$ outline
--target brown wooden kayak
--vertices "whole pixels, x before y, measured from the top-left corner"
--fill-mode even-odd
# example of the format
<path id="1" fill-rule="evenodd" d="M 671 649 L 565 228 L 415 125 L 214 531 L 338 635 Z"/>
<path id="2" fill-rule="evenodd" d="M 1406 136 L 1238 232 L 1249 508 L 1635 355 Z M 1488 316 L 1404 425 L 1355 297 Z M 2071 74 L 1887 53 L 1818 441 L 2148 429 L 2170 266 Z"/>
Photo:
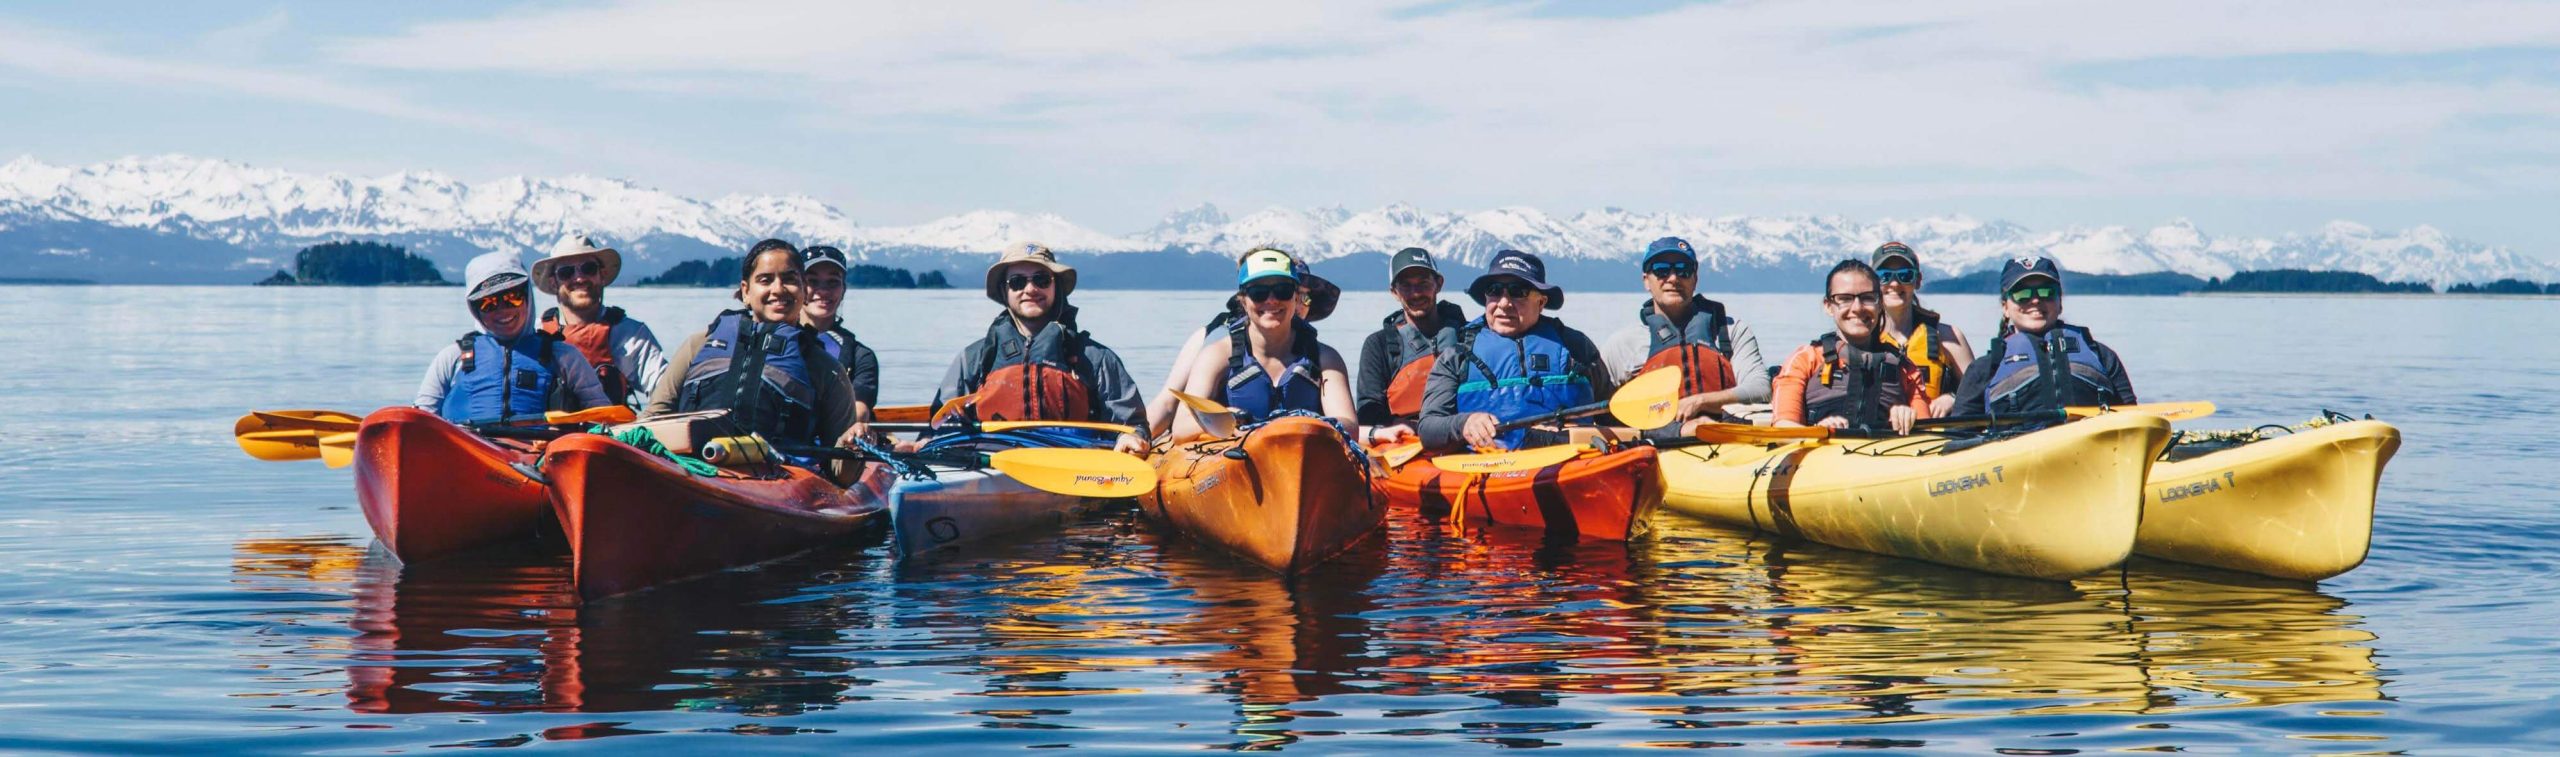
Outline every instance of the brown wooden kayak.
<path id="1" fill-rule="evenodd" d="M 1155 493 L 1141 499 L 1141 511 L 1175 530 L 1283 574 L 1295 574 L 1339 554 L 1379 527 L 1386 513 L 1385 503 L 1373 494 L 1368 472 L 1343 435 L 1322 420 L 1305 417 L 1285 417 L 1247 430 L 1239 438 L 1203 440 L 1173 444 L 1156 459 L 1159 485 Z"/>

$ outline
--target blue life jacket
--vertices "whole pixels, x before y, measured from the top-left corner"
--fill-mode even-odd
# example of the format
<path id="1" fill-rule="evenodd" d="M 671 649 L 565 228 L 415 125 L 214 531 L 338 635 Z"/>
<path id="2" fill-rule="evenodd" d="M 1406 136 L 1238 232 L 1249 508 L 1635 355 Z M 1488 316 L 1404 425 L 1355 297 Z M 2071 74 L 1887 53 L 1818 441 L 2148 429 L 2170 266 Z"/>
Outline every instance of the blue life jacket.
<path id="1" fill-rule="evenodd" d="M 558 339 L 530 328 L 510 343 L 502 344 L 491 335 L 476 331 L 457 340 L 460 358 L 457 371 L 437 415 L 454 423 L 504 421 L 520 417 L 540 417 L 550 409 L 550 400 L 559 384 L 551 363 Z"/>
<path id="2" fill-rule="evenodd" d="M 1229 321 L 1225 326 L 1231 349 L 1226 371 L 1225 402 L 1241 412 L 1245 423 L 1259 422 L 1289 410 L 1322 414 L 1322 404 L 1320 355 L 1315 329 L 1304 322 L 1293 320 L 1292 360 L 1280 382 L 1275 384 L 1260 361 L 1252 358 L 1248 321 L 1239 318 Z"/>
<path id="3" fill-rule="evenodd" d="M 2058 323 L 2041 337 L 2012 329 L 1993 344 L 1985 359 L 1995 360 L 1996 369 L 1984 386 L 1984 412 L 2000 415 L 2057 410 L 2064 407 L 2127 404 L 2134 400 L 2118 396 L 2108 380 L 2114 369 L 2087 329 Z"/>
<path id="4" fill-rule="evenodd" d="M 743 309 L 722 312 L 708 328 L 705 340 L 684 373 L 676 405 L 677 412 L 726 409 L 743 430 L 762 434 L 772 442 L 794 444 L 830 444 L 833 439 L 820 439 L 816 388 L 807 356 L 825 351 L 813 333 L 790 324 L 754 323 Z"/>
<path id="5" fill-rule="evenodd" d="M 1465 378 L 1457 389 L 1457 409 L 1459 413 L 1485 412 L 1504 422 L 1531 418 L 1590 403 L 1594 393 L 1584 366 L 1571 355 L 1562 339 L 1563 326 L 1559 318 L 1547 317 L 1519 338 L 1507 337 L 1489 330 L 1481 317 L 1469 322 L 1457 336 L 1457 353 L 1466 359 Z M 1516 448 L 1525 437 L 1527 429 L 1514 429 L 1498 438 L 1503 445 Z"/>
<path id="6" fill-rule="evenodd" d="M 852 364 L 851 346 L 858 343 L 856 336 L 842 325 L 840 320 L 837 325 L 827 330 L 817 333 L 819 343 L 828 355 L 849 368 Z"/>

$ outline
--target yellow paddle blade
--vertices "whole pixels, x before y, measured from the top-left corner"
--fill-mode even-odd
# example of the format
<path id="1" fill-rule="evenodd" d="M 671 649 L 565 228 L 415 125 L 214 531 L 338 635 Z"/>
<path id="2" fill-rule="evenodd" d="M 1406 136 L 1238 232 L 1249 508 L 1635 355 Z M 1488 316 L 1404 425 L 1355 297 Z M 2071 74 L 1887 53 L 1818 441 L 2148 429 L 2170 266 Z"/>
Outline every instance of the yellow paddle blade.
<path id="1" fill-rule="evenodd" d="M 628 406 L 617 404 L 570 412 L 554 411 L 546 414 L 543 422 L 552 425 L 613 424 L 629 423 L 636 420 L 636 414 Z"/>
<path id="2" fill-rule="evenodd" d="M 1640 429 L 1653 429 L 1667 426 L 1677 420 L 1676 413 L 1680 397 L 1679 392 L 1683 378 L 1680 368 L 1676 365 L 1661 368 L 1638 375 L 1619 387 L 1609 401 L 1609 411 L 1624 426 Z"/>
<path id="3" fill-rule="evenodd" d="M 1378 456 L 1390 468 L 1400 467 L 1414 459 L 1426 450 L 1420 442 L 1412 442 L 1382 449 L 1378 452 Z"/>
<path id="4" fill-rule="evenodd" d="M 885 423 L 925 423 L 931 421 L 933 408 L 925 405 L 910 405 L 908 406 L 890 406 L 873 408 L 873 421 Z"/>
<path id="5" fill-rule="evenodd" d="M 1107 431 L 1122 434 L 1135 434 L 1135 428 L 1126 425 L 1096 422 L 1066 421 L 995 421 L 979 424 L 978 428 L 983 431 L 996 432 L 1020 429 L 1045 428 L 1071 428 Z"/>
<path id="6" fill-rule="evenodd" d="M 234 437 L 244 452 L 257 459 L 271 461 L 294 461 L 318 459 L 321 455 L 317 432 L 306 429 L 262 430 L 238 434 Z"/>
<path id="7" fill-rule="evenodd" d="M 235 423 L 235 434 L 274 430 L 307 430 L 327 432 L 354 431 L 361 425 L 361 417 L 352 414 L 328 410 L 253 410 Z"/>
<path id="8" fill-rule="evenodd" d="M 1203 431 L 1211 438 L 1229 438 L 1236 435 L 1235 410 L 1221 403 L 1179 391 L 1171 392 L 1185 407 L 1191 410 Z"/>
<path id="9" fill-rule="evenodd" d="M 354 431 L 323 435 L 318 437 L 319 456 L 329 468 L 341 468 L 350 465 L 354 460 L 357 435 Z"/>
<path id="10" fill-rule="evenodd" d="M 1575 445 L 1554 445 L 1518 450 L 1491 453 L 1446 455 L 1432 459 L 1433 466 L 1447 472 L 1474 474 L 1487 474 L 1535 470 L 1559 464 L 1577 458 L 1586 447 Z"/>
<path id="11" fill-rule="evenodd" d="M 2104 407 L 2068 407 L 2065 412 L 2074 418 L 2087 418 L 2107 412 L 2123 412 L 2151 414 L 2173 422 L 2201 419 L 2213 415 L 2217 409 L 2215 405 L 2208 401 L 2153 403 Z"/>
<path id="12" fill-rule="evenodd" d="M 1043 491 L 1071 496 L 1105 498 L 1135 497 L 1155 490 L 1158 480 L 1154 468 L 1137 457 L 1109 450 L 1050 448 L 1029 448 L 998 451 L 987 457 L 990 466 L 1024 484 Z"/>
<path id="13" fill-rule="evenodd" d="M 1831 436 L 1831 429 L 1819 426 L 1791 427 L 1769 427 L 1741 424 L 1712 423 L 1698 425 L 1693 436 L 1701 441 L 1712 443 L 1734 443 L 1757 444 L 1826 439 Z"/>

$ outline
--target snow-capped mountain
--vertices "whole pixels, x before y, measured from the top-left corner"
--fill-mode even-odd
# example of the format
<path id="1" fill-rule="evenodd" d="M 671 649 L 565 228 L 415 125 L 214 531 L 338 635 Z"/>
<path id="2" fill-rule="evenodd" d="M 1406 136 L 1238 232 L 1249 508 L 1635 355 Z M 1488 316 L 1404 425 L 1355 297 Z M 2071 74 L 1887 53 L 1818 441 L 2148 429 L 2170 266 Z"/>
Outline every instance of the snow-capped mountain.
<path id="1" fill-rule="evenodd" d="M 2001 221 L 1952 216 L 1860 222 L 1834 216 L 1716 217 L 1603 208 L 1560 217 L 1526 206 L 1439 213 L 1400 203 L 1369 210 L 1270 208 L 1235 217 L 1209 204 L 1171 213 L 1153 228 L 1121 236 L 1094 230 L 1055 215 L 980 210 L 907 226 L 863 226 L 823 202 L 801 195 L 733 195 L 704 202 L 622 180 L 581 176 L 465 182 L 427 171 L 370 178 L 297 173 L 172 154 L 58 167 L 25 157 L 0 166 L 0 260 L 18 275 L 65 276 L 106 281 L 243 281 L 262 276 L 302 246 L 329 240 L 368 239 L 404 244 L 452 271 L 485 249 L 537 252 L 567 230 L 586 231 L 621 247 L 633 272 L 651 273 L 683 260 L 730 254 L 766 236 L 840 245 L 860 257 L 903 266 L 969 271 L 1008 242 L 1034 238 L 1066 253 L 1130 254 L 1129 286 L 1183 286 L 1172 278 L 1218 267 L 1252 246 L 1276 245 L 1317 261 L 1352 267 L 1406 246 L 1421 246 L 1458 265 L 1480 265 L 1500 248 L 1537 251 L 1561 268 L 1614 271 L 1658 236 L 1682 236 L 1697 248 L 1708 267 L 1747 287 L 1755 275 L 1785 282 L 1896 238 L 1917 248 L 1937 274 L 1969 273 L 2026 255 L 2052 255 L 2072 270 L 2103 273 L 2181 272 L 2204 277 L 2268 268 L 2341 269 L 2440 286 L 2509 277 L 2560 281 L 2560 267 L 2541 259 L 2450 237 L 2429 226 L 2388 233 L 2346 222 L 2275 238 L 2216 237 L 2182 220 L 2149 229 L 2115 226 L 2038 231 Z"/>

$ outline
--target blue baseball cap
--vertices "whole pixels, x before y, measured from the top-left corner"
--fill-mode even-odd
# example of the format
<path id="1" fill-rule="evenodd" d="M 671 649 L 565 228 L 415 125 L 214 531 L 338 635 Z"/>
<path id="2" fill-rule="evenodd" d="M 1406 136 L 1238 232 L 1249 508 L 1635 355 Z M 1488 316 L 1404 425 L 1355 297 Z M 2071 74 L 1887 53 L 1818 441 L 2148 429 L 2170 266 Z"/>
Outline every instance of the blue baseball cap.
<path id="1" fill-rule="evenodd" d="M 1697 263 L 1697 257 L 1691 244 L 1678 237 L 1663 237 L 1649 244 L 1644 255 L 1639 262 L 1640 268 L 1650 265 L 1655 259 L 1665 256 L 1676 256 L 1693 264 Z"/>
<path id="2" fill-rule="evenodd" d="M 2041 277 L 2051 280 L 2057 289 L 2061 288 L 2061 275 L 2055 262 L 2049 257 L 2011 259 L 2005 263 L 2001 277 L 2000 291 L 2004 293 L 2014 288 L 2025 279 Z"/>

